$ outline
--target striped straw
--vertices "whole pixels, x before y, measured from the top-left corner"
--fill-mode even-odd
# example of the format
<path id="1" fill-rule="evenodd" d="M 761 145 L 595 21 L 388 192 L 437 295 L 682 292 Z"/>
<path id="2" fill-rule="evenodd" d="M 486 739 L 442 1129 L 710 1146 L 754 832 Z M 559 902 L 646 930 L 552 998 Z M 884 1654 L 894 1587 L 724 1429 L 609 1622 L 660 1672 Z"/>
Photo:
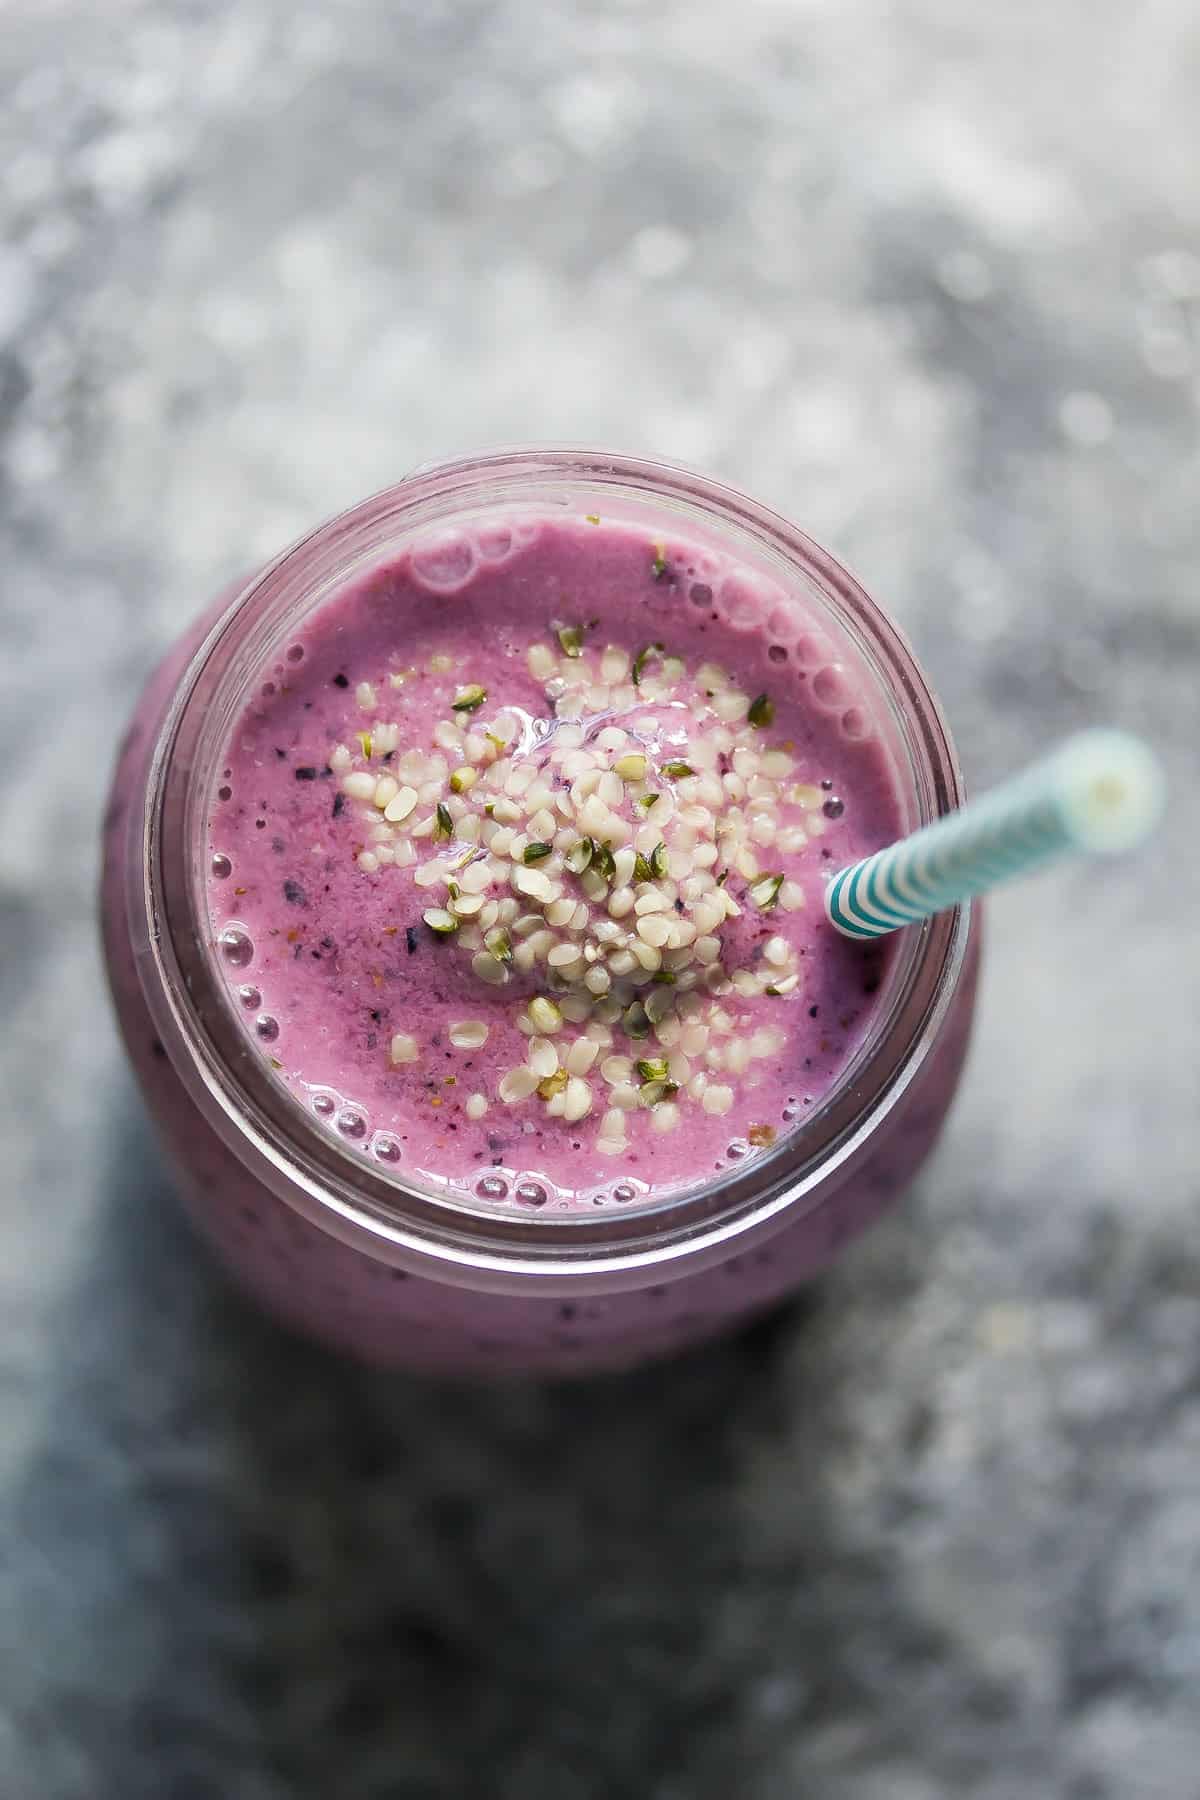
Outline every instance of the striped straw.
<path id="1" fill-rule="evenodd" d="M 831 921 L 845 936 L 869 940 L 936 913 L 1071 853 L 1109 854 L 1133 848 L 1151 829 L 1163 811 L 1164 781 L 1158 758 L 1142 741 L 1116 730 L 1094 730 L 1072 737 L 1042 761 L 957 812 L 834 875 L 826 891 L 826 910 Z"/>

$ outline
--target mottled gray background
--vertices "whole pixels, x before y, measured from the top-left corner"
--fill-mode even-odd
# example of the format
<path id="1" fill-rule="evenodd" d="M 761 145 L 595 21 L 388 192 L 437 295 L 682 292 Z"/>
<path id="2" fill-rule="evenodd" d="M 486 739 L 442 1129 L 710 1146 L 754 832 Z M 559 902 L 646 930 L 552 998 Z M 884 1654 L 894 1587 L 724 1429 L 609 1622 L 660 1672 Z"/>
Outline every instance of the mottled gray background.
<path id="1" fill-rule="evenodd" d="M 670 0 L 0 0 L 2 719 L 0 1045 L 0 1789 L 7 1800 L 727 1800 L 1195 1800 L 1200 1793 L 1200 1337 L 1197 858 L 1200 25 L 1192 1 Z M 722 472 L 788 511 L 845 558 L 905 623 L 947 702 L 972 779 L 987 782 L 1075 723 L 1111 719 L 1151 733 L 1173 774 L 1171 821 L 1138 865 L 1054 877 L 995 905 L 979 1041 L 949 1136 L 917 1194 L 777 1324 L 667 1368 L 586 1387 L 474 1393 L 363 1373 L 283 1337 L 233 1298 L 178 1222 L 107 1012 L 94 936 L 95 837 L 107 762 L 143 672 L 217 583 L 420 460 L 483 443 L 550 436 L 656 449 Z"/>

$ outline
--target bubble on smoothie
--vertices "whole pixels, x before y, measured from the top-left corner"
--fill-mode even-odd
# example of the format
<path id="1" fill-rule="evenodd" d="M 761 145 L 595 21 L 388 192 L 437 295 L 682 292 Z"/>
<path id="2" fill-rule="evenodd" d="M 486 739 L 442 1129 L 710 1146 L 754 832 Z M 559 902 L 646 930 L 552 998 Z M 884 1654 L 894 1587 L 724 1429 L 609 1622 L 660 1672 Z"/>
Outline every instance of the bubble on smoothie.
<path id="1" fill-rule="evenodd" d="M 717 592 L 717 608 L 727 623 L 736 630 L 747 631 L 761 623 L 766 606 L 766 598 L 760 585 L 745 574 L 735 573 L 724 578 Z"/>
<path id="2" fill-rule="evenodd" d="M 491 1201 L 497 1201 L 506 1199 L 508 1195 L 508 1183 L 502 1178 L 495 1175 L 485 1175 L 478 1180 L 475 1191 L 480 1198 Z"/>
<path id="3" fill-rule="evenodd" d="M 772 663 L 779 664 L 786 662 L 788 655 L 788 651 L 783 645 L 776 643 L 770 645 L 768 649 L 768 658 Z"/>
<path id="4" fill-rule="evenodd" d="M 766 621 L 768 633 L 785 644 L 790 644 L 800 636 L 803 630 L 804 619 L 799 607 L 789 602 L 784 601 L 770 610 Z"/>
<path id="5" fill-rule="evenodd" d="M 410 564 L 413 577 L 421 586 L 438 593 L 448 593 L 460 590 L 467 582 L 476 568 L 476 549 L 470 538 L 462 531 L 446 530 L 423 539 L 413 550 Z"/>
<path id="6" fill-rule="evenodd" d="M 255 1031 L 258 1038 L 264 1042 L 273 1042 L 278 1038 L 280 1029 L 278 1021 L 271 1014 L 262 1013 L 255 1021 Z"/>
<path id="7" fill-rule="evenodd" d="M 811 691 L 814 698 L 823 708 L 832 709 L 844 705 L 850 694 L 844 672 L 840 665 L 829 663 L 820 668 L 812 678 Z"/>
<path id="8" fill-rule="evenodd" d="M 232 874 L 232 863 L 230 858 L 222 853 L 214 853 L 211 859 L 210 868 L 212 876 L 218 880 L 227 880 Z"/>
<path id="9" fill-rule="evenodd" d="M 218 799 L 224 802 L 232 798 L 232 788 L 226 784 L 218 788 Z"/>
<path id="10" fill-rule="evenodd" d="M 237 990 L 238 998 L 243 1007 L 251 1011 L 257 1011 L 262 1003 L 262 995 L 258 988 L 249 984 L 243 984 Z"/>
<path id="11" fill-rule="evenodd" d="M 402 1159 L 402 1150 L 399 1140 L 391 1133 L 377 1132 L 371 1140 L 371 1150 L 379 1161 L 390 1165 L 399 1163 Z"/>
<path id="12" fill-rule="evenodd" d="M 344 1137 L 354 1140 L 362 1139 L 367 1133 L 367 1121 L 363 1113 L 353 1107 L 345 1107 L 337 1115 L 335 1123 L 337 1129 Z"/>
<path id="13" fill-rule="evenodd" d="M 294 644 L 289 646 L 286 652 L 287 661 L 294 664 L 302 661 L 305 655 L 305 651 L 303 646 L 299 644 Z"/>
<path id="14" fill-rule="evenodd" d="M 476 542 L 479 554 L 483 560 L 492 563 L 500 563 L 510 555 L 513 547 L 513 531 L 507 523 L 500 521 L 485 521 L 476 530 Z"/>
<path id="15" fill-rule="evenodd" d="M 871 722 L 862 709 L 857 707 L 850 707 L 843 713 L 839 722 L 842 733 L 849 741 L 860 741 L 871 735 Z"/>
<path id="16" fill-rule="evenodd" d="M 327 1119 L 333 1116 L 337 1109 L 337 1099 L 332 1095 L 325 1092 L 317 1092 L 312 1096 L 311 1103 L 312 1109 L 319 1117 Z"/>
<path id="17" fill-rule="evenodd" d="M 220 934 L 217 941 L 222 957 L 232 967 L 246 967 L 254 958 L 254 943 L 249 933 L 239 925 L 229 925 Z"/>
<path id="18" fill-rule="evenodd" d="M 726 1148 L 726 1156 L 731 1160 L 739 1160 L 743 1158 L 749 1153 L 750 1145 L 745 1139 L 733 1139 Z"/>
<path id="19" fill-rule="evenodd" d="M 708 583 L 700 582 L 694 582 L 689 589 L 689 596 L 693 604 L 699 607 L 708 608 L 713 604 L 713 589 Z"/>
<path id="20" fill-rule="evenodd" d="M 546 1187 L 537 1181 L 527 1179 L 519 1182 L 515 1190 L 515 1195 L 518 1201 L 525 1205 L 536 1208 L 545 1205 L 549 1197 Z"/>
<path id="21" fill-rule="evenodd" d="M 792 657 L 795 663 L 807 669 L 823 665 L 833 657 L 833 647 L 829 640 L 819 634 L 811 632 L 803 632 L 791 641 L 791 649 Z"/>
<path id="22" fill-rule="evenodd" d="M 619 1202 L 627 1203 L 637 1199 L 637 1190 L 633 1185 L 627 1182 L 623 1182 L 616 1185 L 613 1190 L 613 1199 Z"/>

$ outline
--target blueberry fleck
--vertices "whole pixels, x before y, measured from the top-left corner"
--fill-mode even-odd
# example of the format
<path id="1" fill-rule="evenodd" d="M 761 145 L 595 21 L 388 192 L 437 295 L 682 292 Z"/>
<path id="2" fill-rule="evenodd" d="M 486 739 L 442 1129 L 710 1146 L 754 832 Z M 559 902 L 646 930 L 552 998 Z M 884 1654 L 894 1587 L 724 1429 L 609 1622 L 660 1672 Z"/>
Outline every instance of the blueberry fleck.
<path id="1" fill-rule="evenodd" d="M 302 907 L 307 905 L 307 899 L 303 888 L 293 878 L 289 878 L 283 882 L 283 892 L 285 900 L 290 904 Z"/>
<path id="2" fill-rule="evenodd" d="M 342 673 L 338 673 L 332 679 L 333 685 L 343 689 L 347 688 L 349 685 L 348 677 Z"/>
<path id="3" fill-rule="evenodd" d="M 312 765 L 297 766 L 294 771 L 294 778 L 298 781 L 315 781 L 317 777 L 317 769 Z"/>
<path id="4" fill-rule="evenodd" d="M 334 795 L 331 812 L 331 816 L 335 818 L 339 817 L 344 809 L 345 803 L 345 795 L 340 792 Z"/>

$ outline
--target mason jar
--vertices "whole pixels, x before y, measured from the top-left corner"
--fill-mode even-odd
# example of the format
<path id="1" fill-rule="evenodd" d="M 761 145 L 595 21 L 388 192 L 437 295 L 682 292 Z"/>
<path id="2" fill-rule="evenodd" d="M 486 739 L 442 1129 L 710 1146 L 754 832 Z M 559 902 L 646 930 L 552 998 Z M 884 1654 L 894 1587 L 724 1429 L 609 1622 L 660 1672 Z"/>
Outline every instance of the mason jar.
<path id="1" fill-rule="evenodd" d="M 784 519 L 723 484 L 665 463 L 572 448 L 502 450 L 426 468 L 324 524 L 209 608 L 170 651 L 148 683 L 120 749 L 105 824 L 101 917 L 110 982 L 129 1055 L 194 1223 L 238 1281 L 276 1316 L 331 1345 L 379 1363 L 485 1377 L 509 1371 L 567 1374 L 628 1365 L 710 1337 L 771 1306 L 811 1277 L 903 1191 L 934 1146 L 959 1080 L 974 1007 L 979 931 L 977 911 L 963 905 L 899 935 L 862 1047 L 828 1092 L 772 1149 L 676 1193 L 636 1195 L 629 1205 L 559 1211 L 499 1207 L 439 1189 L 338 1139 L 276 1079 L 249 1040 L 220 966 L 206 902 L 208 801 L 219 760 L 250 686 L 310 613 L 371 564 L 386 561 L 413 533 L 455 526 L 487 512 L 583 505 L 698 529 L 788 590 L 865 685 L 891 758 L 904 828 L 913 830 L 962 804 L 956 753 L 926 678 L 899 631 L 840 564 Z"/>

